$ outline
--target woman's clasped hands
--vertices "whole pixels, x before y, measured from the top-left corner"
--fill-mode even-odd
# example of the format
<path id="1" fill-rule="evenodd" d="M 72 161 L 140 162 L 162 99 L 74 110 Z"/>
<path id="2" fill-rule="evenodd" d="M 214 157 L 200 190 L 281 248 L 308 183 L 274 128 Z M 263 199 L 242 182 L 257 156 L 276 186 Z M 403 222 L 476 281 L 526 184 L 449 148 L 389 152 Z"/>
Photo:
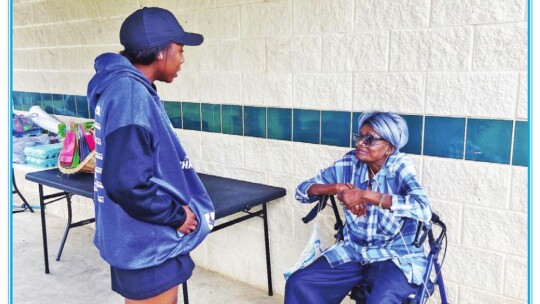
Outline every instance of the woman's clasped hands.
<path id="1" fill-rule="evenodd" d="M 357 188 L 353 184 L 347 183 L 340 185 L 339 190 L 337 196 L 338 200 L 342 202 L 342 204 L 356 216 L 364 216 L 367 214 L 366 210 L 366 206 L 362 199 L 365 191 Z"/>

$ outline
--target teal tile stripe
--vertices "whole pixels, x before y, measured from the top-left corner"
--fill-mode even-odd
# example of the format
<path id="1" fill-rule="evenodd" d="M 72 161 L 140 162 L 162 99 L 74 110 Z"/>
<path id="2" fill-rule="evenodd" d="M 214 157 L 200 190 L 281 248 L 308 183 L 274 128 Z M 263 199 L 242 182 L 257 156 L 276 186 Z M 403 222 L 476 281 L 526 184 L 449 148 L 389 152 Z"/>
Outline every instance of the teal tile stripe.
<path id="1" fill-rule="evenodd" d="M 267 137 L 266 128 L 266 115 L 267 115 L 265 107 L 260 107 L 244 106 L 244 135 L 254 137 L 265 138 Z"/>
<path id="2" fill-rule="evenodd" d="M 235 135 L 243 135 L 243 115 L 242 106 L 232 105 L 222 105 L 222 133 L 226 134 Z"/>
<path id="3" fill-rule="evenodd" d="M 512 130 L 513 121 L 507 120 L 479 119 L 467 119 L 467 137 L 465 149 L 465 159 L 497 163 L 508 164 L 510 161 Z"/>
<path id="4" fill-rule="evenodd" d="M 420 155 L 422 150 L 422 146 L 423 116 L 417 115 L 400 115 L 406 120 L 409 131 L 409 139 L 407 143 L 401 150 L 402 152 L 410 154 L 416 154 Z"/>
<path id="5" fill-rule="evenodd" d="M 202 126 L 202 131 L 218 133 L 221 133 L 221 105 L 217 104 L 201 104 Z"/>
<path id="6" fill-rule="evenodd" d="M 424 155 L 459 159 L 463 159 L 463 153 L 465 133 L 465 118 L 431 116 L 425 117 Z"/>
<path id="7" fill-rule="evenodd" d="M 193 130 L 307 143 L 322 144 L 341 147 L 353 147 L 350 133 L 357 131 L 357 123 L 360 112 L 309 110 L 301 109 L 211 104 L 192 102 L 164 101 L 164 107 L 174 127 Z M 524 166 L 529 166 L 529 123 L 525 121 L 416 115 L 403 114 L 409 128 L 409 142 L 401 151 L 411 154 L 436 156 L 448 158 Z M 66 94 L 12 91 L 12 106 L 14 110 L 28 111 L 33 105 L 38 105 L 51 114 L 94 119 L 94 114 L 85 96 Z"/>
<path id="8" fill-rule="evenodd" d="M 292 109 L 274 108 L 267 108 L 267 135 L 269 139 L 285 140 L 290 141 L 292 140 Z"/>
<path id="9" fill-rule="evenodd" d="M 350 147 L 351 135 L 351 112 L 337 111 L 322 111 L 321 116 L 321 144 L 328 145 L 338 146 L 343 147 Z"/>
<path id="10" fill-rule="evenodd" d="M 181 116 L 182 112 L 181 107 L 181 103 L 177 102 L 164 101 L 164 107 L 167 114 L 174 128 L 182 128 L 182 118 Z"/>
<path id="11" fill-rule="evenodd" d="M 522 166 L 529 166 L 529 144 L 530 140 L 529 129 L 530 127 L 527 121 L 516 121 L 515 124 L 514 138 L 513 147 L 514 147 L 513 154 L 512 164 Z"/>
<path id="12" fill-rule="evenodd" d="M 300 142 L 318 144 L 320 143 L 321 115 L 321 111 L 315 110 L 293 109 L 293 141 Z"/>
<path id="13" fill-rule="evenodd" d="M 194 130 L 201 131 L 201 106 L 199 103 L 191 102 L 182 102 L 182 125 L 184 129 Z"/>

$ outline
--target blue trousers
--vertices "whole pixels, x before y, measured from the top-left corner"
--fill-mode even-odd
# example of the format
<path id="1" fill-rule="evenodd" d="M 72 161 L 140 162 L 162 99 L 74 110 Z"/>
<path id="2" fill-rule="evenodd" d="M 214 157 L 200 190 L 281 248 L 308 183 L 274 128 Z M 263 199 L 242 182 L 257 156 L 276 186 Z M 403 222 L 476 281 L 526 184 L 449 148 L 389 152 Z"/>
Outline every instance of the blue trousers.
<path id="1" fill-rule="evenodd" d="M 293 273 L 286 282 L 285 293 L 285 304 L 339 304 L 353 287 L 361 282 L 367 286 L 366 304 L 398 304 L 405 300 L 409 295 L 417 290 L 418 285 L 408 283 L 405 276 L 397 266 L 390 260 L 363 265 L 357 262 L 349 262 L 332 268 L 324 257 L 320 257 L 310 265 Z"/>

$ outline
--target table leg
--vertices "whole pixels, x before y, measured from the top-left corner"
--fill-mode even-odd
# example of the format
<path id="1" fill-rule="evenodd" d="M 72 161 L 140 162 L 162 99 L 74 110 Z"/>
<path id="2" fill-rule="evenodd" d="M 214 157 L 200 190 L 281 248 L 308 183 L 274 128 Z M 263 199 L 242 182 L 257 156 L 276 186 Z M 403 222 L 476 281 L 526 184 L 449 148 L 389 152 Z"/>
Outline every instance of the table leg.
<path id="1" fill-rule="evenodd" d="M 47 244 L 47 242 L 46 221 L 45 216 L 45 200 L 43 192 L 43 188 L 42 184 L 39 184 L 39 197 L 40 207 L 41 219 L 42 229 L 43 245 L 44 257 L 45 269 L 45 273 L 48 274 L 49 272 L 48 249 Z"/>
<path id="2" fill-rule="evenodd" d="M 268 295 L 271 296 L 273 295 L 272 281 L 271 270 L 270 255 L 269 236 L 268 225 L 267 214 L 267 210 L 266 203 L 264 203 L 262 207 L 263 211 L 264 233 L 265 242 L 266 260 L 267 268 L 268 290 Z"/>
<path id="3" fill-rule="evenodd" d="M 19 212 L 21 211 L 25 211 L 26 209 L 30 210 L 31 213 L 34 213 L 34 211 L 30 204 L 27 201 L 18 188 L 16 182 L 14 175 L 14 171 L 12 167 L 12 184 L 14 189 L 12 192 L 12 194 L 18 194 L 21 199 L 23 202 L 24 203 L 20 206 L 24 209 L 23 210 L 17 211 L 13 211 L 13 213 Z"/>
<path id="4" fill-rule="evenodd" d="M 187 285 L 187 281 L 182 284 L 183 296 L 184 304 L 189 304 L 188 289 Z"/>
<path id="5" fill-rule="evenodd" d="M 67 205 L 68 209 L 68 213 L 67 226 L 66 226 L 59 250 L 57 254 L 56 261 L 59 261 L 61 257 L 64 246 L 70 229 L 72 225 L 72 211 L 71 200 L 71 196 L 70 194 L 66 194 Z"/>

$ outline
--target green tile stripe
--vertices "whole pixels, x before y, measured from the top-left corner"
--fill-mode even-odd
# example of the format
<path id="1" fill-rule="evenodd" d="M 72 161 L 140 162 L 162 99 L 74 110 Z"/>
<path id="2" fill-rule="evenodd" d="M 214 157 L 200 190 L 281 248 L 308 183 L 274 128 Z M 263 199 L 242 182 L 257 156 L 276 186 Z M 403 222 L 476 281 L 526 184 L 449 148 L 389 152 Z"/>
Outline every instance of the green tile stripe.
<path id="1" fill-rule="evenodd" d="M 200 103 L 196 102 L 164 101 L 164 106 L 173 124 L 177 128 L 244 136 L 345 147 L 354 147 L 348 133 L 356 131 L 356 124 L 361 112 L 333 111 L 300 109 Z M 450 117 L 402 114 L 409 127 L 409 142 L 401 151 L 411 154 L 433 156 L 457 159 L 524 166 L 529 166 L 529 125 L 527 121 L 462 117 Z M 12 105 L 14 110 L 27 110 L 34 105 L 38 105 L 51 114 L 94 119 L 94 114 L 85 96 L 66 94 L 12 91 Z M 334 123 L 335 118 L 340 120 Z"/>

